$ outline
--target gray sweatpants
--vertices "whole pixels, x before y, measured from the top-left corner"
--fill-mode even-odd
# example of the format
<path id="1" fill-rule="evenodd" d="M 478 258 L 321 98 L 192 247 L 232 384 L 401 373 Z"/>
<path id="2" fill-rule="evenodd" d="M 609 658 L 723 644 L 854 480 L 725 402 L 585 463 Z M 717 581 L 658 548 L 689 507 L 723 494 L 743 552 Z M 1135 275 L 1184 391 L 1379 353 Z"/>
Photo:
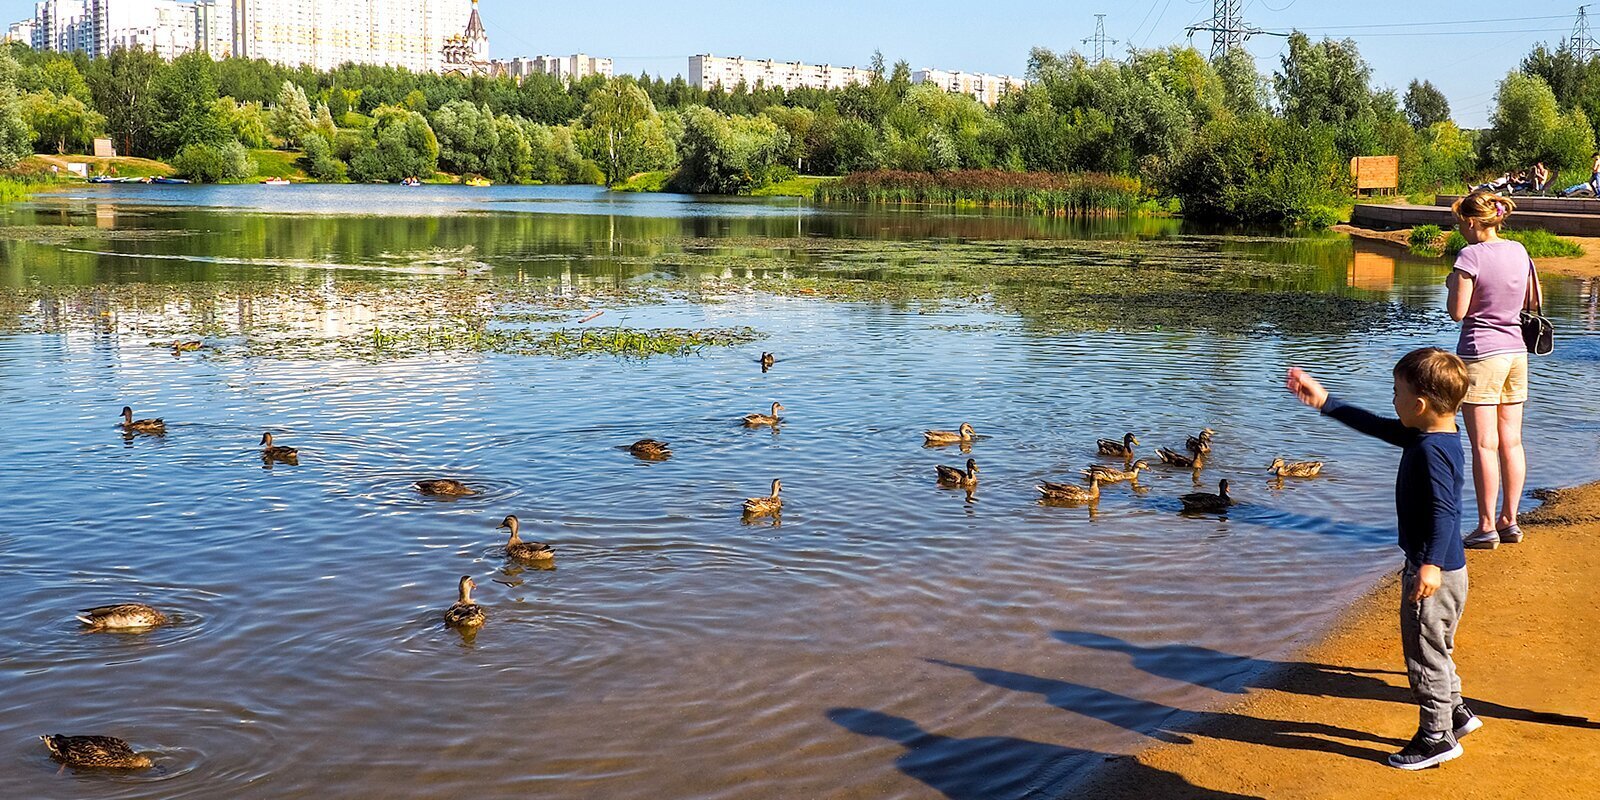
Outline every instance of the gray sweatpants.
<path id="1" fill-rule="evenodd" d="M 1411 688 L 1420 708 L 1420 728 L 1432 732 L 1452 730 L 1452 711 L 1461 701 L 1461 686 L 1452 657 L 1455 635 L 1468 595 L 1468 577 L 1466 568 L 1443 572 L 1441 585 L 1434 595 L 1415 603 L 1408 600 L 1417 580 L 1417 570 L 1408 564 L 1402 572 L 1400 614 L 1401 639 Z"/>

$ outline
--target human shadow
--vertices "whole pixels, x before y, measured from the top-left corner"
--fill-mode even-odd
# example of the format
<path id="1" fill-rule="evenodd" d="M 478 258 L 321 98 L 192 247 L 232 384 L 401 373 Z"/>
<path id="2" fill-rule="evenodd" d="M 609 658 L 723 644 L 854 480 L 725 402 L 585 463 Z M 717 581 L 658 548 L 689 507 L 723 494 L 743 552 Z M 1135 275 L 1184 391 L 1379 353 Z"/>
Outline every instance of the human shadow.
<path id="1" fill-rule="evenodd" d="M 1102 634 L 1082 631 L 1056 631 L 1052 635 L 1064 643 L 1097 650 L 1128 654 L 1134 667 L 1150 674 L 1227 693 L 1242 694 L 1246 688 L 1268 688 L 1296 694 L 1412 704 L 1416 702 L 1408 687 L 1393 685 L 1375 675 L 1404 675 L 1398 671 L 1358 668 L 1303 661 L 1277 661 L 1236 655 L 1189 644 L 1140 645 Z M 1477 715 L 1493 718 L 1600 730 L 1600 721 L 1565 714 L 1516 708 L 1469 695 L 1464 699 Z"/>
<path id="2" fill-rule="evenodd" d="M 1000 798 L 1051 796 L 1072 797 L 1069 787 L 1113 755 L 1104 753 L 1005 736 L 951 737 L 927 731 L 911 720 L 877 711 L 858 708 L 832 708 L 826 716 L 836 724 L 859 735 L 895 741 L 906 750 L 894 760 L 896 768 L 952 800 L 992 800 Z M 1140 787 L 1153 797 L 1181 797 L 1196 800 L 1251 800 L 1251 796 L 1213 790 L 1192 784 L 1175 773 L 1128 762 Z"/>
<path id="3" fill-rule="evenodd" d="M 1191 744 L 1190 733 L 1283 749 L 1330 753 L 1368 761 L 1383 758 L 1391 751 L 1405 745 L 1404 741 L 1324 723 L 1265 719 L 1229 711 L 1190 711 L 1081 684 L 1014 672 L 929 659 L 930 663 L 966 671 L 982 682 L 1013 691 L 1037 694 L 1056 708 L 1107 722 L 1129 731 L 1174 744 Z M 1350 744 L 1343 740 L 1357 740 L 1385 746 L 1387 751 Z"/>

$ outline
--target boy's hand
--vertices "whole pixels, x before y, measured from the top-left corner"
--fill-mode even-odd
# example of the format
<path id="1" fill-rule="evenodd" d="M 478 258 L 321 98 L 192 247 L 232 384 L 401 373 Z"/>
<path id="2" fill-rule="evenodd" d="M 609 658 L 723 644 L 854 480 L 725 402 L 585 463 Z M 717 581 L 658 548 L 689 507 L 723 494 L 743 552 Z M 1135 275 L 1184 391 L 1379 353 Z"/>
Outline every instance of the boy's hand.
<path id="1" fill-rule="evenodd" d="M 1298 368 L 1290 368 L 1286 384 L 1287 389 L 1306 405 L 1319 410 L 1323 407 L 1328 397 L 1328 392 L 1313 376 Z"/>
<path id="2" fill-rule="evenodd" d="M 1420 567 L 1415 584 L 1409 598 L 1409 602 L 1416 603 L 1434 595 L 1442 584 L 1442 571 L 1438 566 L 1429 564 Z"/>

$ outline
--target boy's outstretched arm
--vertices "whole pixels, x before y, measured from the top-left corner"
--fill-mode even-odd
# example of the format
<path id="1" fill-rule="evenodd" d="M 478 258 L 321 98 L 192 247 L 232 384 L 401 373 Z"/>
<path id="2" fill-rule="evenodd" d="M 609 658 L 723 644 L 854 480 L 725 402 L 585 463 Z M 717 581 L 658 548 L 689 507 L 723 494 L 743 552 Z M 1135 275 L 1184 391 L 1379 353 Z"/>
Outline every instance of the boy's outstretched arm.
<path id="1" fill-rule="evenodd" d="M 1286 388 L 1303 403 L 1319 410 L 1324 414 L 1362 433 L 1382 440 L 1393 445 L 1403 447 L 1416 437 L 1417 432 L 1405 427 L 1399 420 L 1381 417 L 1358 407 L 1346 404 L 1330 396 L 1326 389 L 1313 376 L 1298 368 L 1291 368 L 1288 374 Z"/>

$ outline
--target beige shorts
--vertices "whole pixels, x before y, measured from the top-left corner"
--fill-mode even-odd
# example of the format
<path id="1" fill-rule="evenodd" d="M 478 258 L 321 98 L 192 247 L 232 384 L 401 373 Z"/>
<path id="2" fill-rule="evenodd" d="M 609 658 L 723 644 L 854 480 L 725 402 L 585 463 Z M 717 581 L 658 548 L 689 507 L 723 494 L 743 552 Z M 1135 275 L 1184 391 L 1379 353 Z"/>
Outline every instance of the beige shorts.
<path id="1" fill-rule="evenodd" d="M 1470 385 L 1462 403 L 1472 405 L 1493 405 L 1525 403 L 1528 396 L 1528 366 L 1526 353 L 1492 355 L 1481 360 L 1465 362 Z"/>

